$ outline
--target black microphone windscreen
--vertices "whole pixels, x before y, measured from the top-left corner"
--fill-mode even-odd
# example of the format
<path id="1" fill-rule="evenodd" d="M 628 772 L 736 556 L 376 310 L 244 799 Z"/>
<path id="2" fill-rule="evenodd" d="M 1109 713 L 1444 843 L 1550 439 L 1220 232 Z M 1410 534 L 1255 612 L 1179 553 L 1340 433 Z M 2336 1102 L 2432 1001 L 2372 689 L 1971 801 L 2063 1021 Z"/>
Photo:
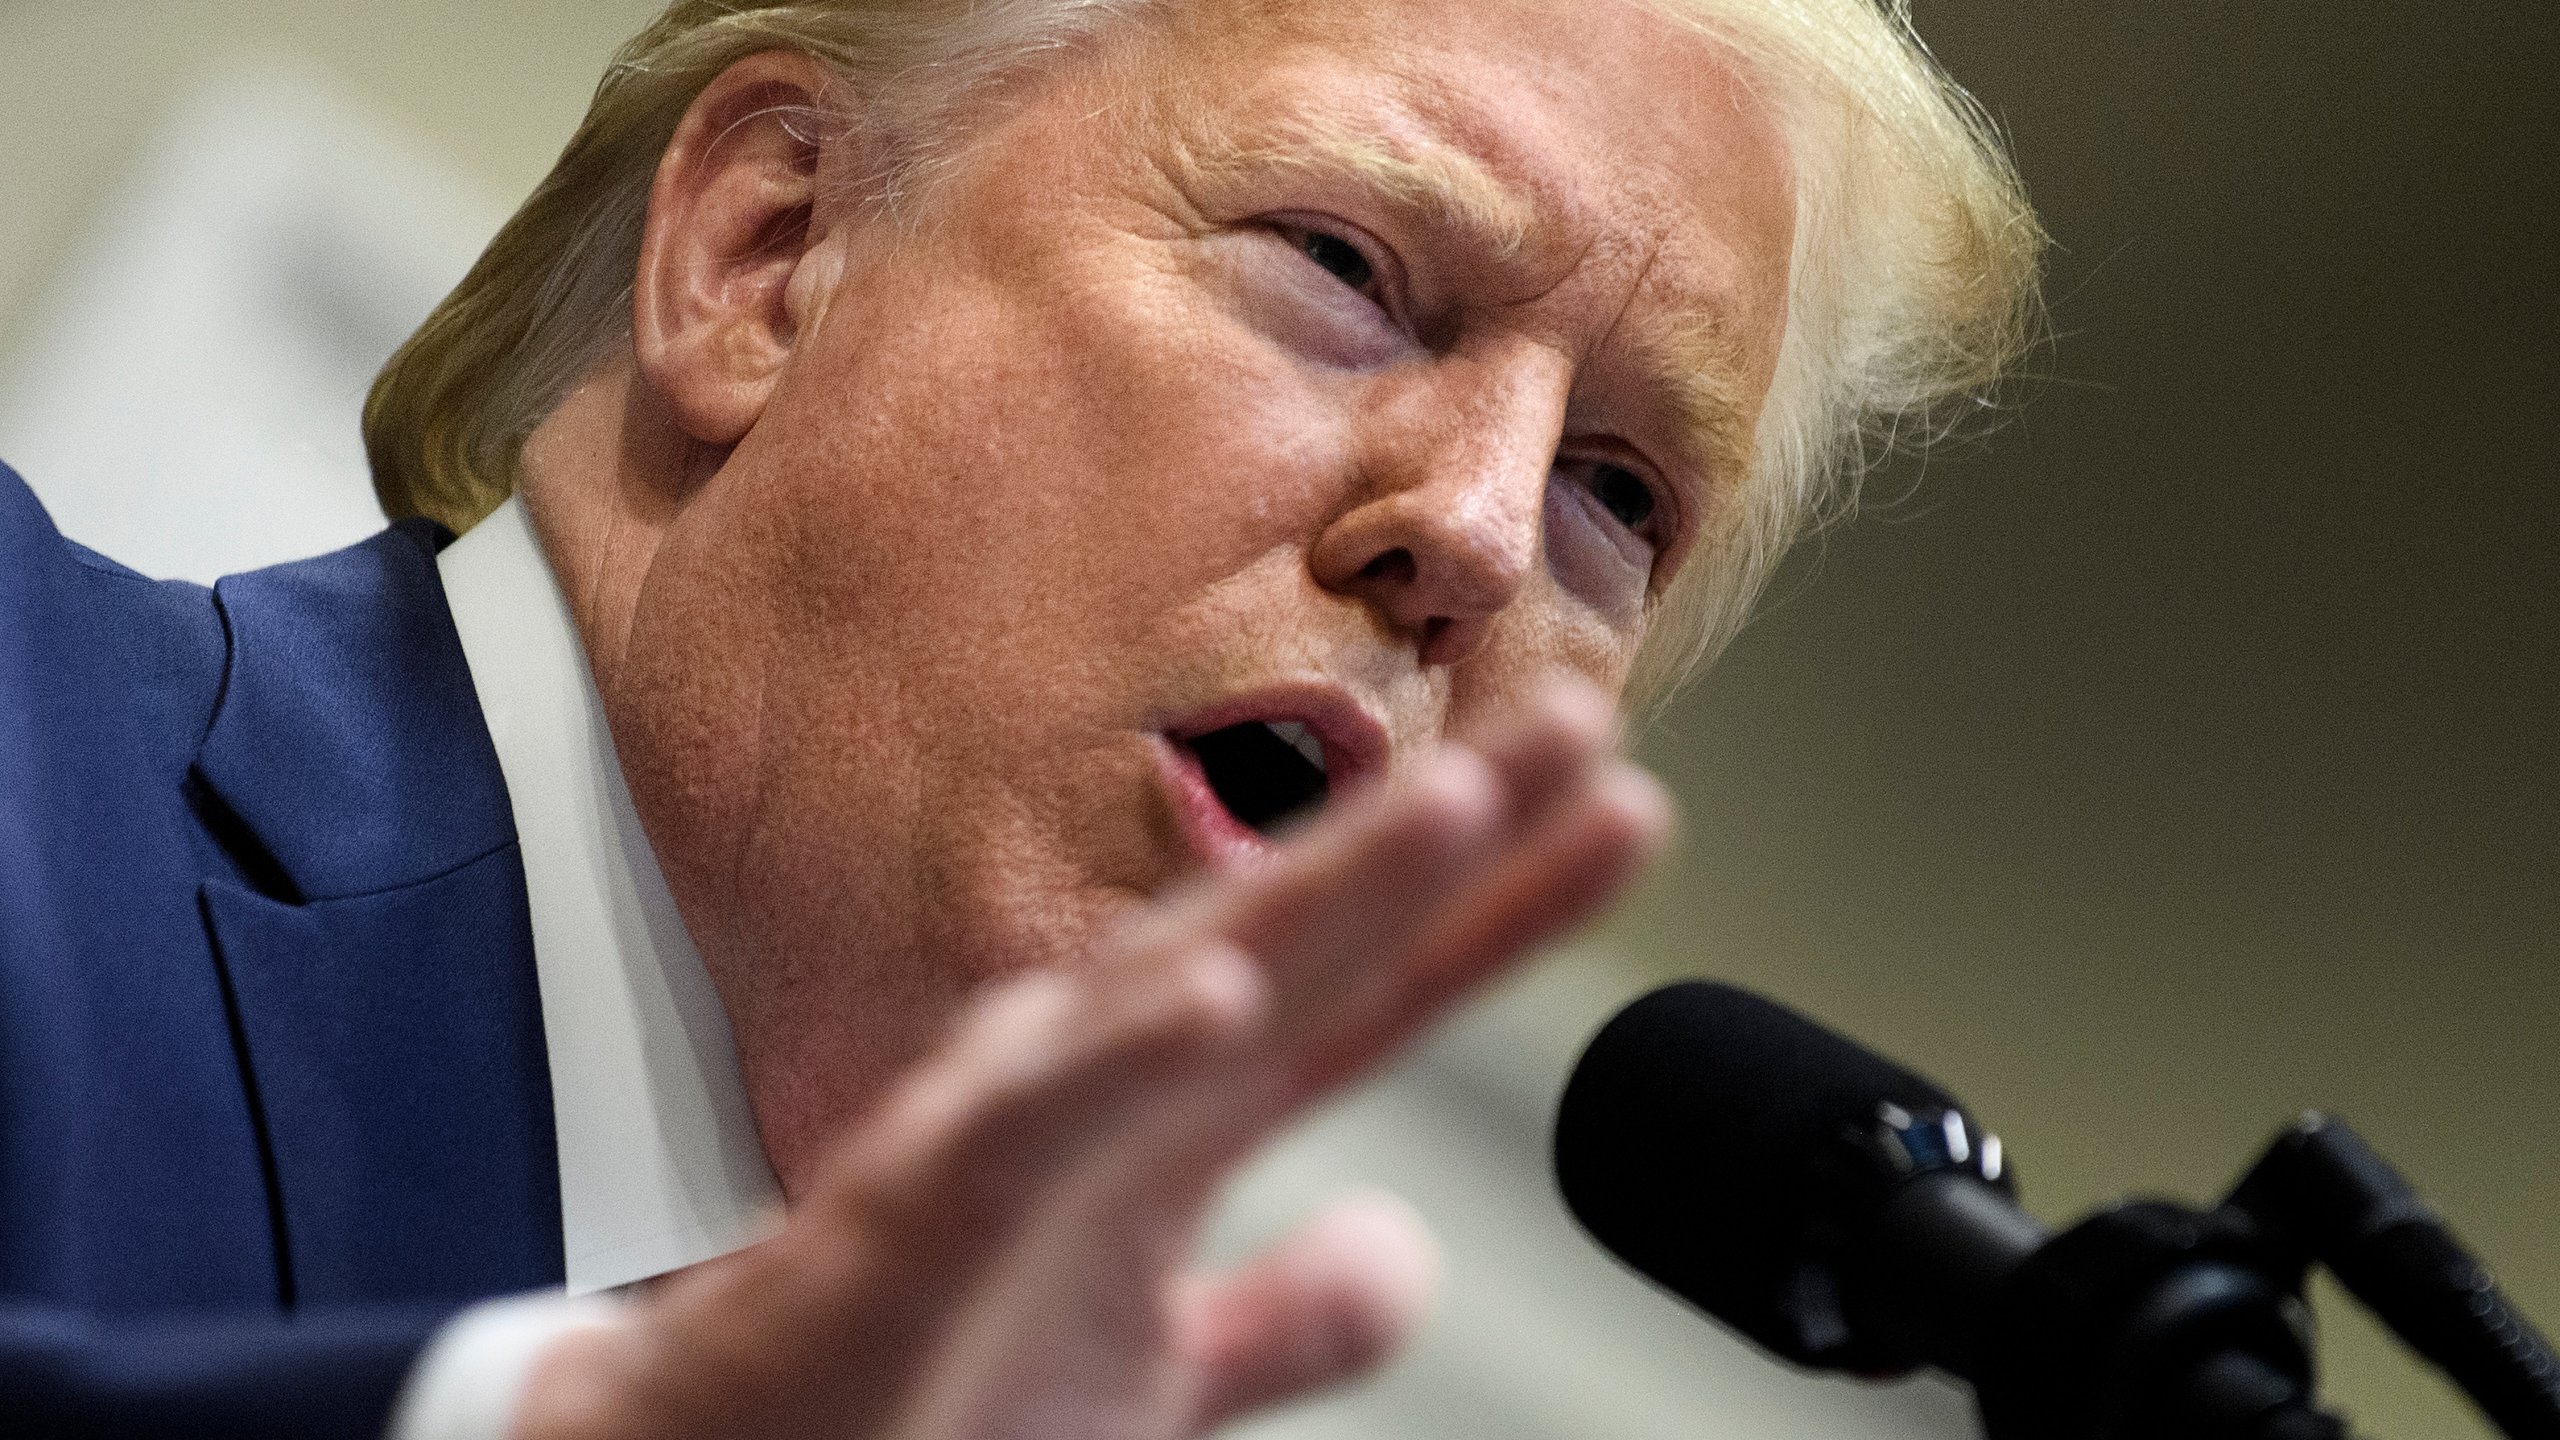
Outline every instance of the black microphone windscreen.
<path id="1" fill-rule="evenodd" d="M 1803 1288 L 1829 1282 L 1824 1262 L 1844 1220 L 1841 1205 L 1876 1191 L 1853 1136 L 1874 1130 L 1881 1107 L 1889 1104 L 1915 1115 L 1957 1108 L 1939 1087 L 1783 1006 L 1728 985 L 1683 981 L 1631 1003 L 1595 1036 L 1568 1083 L 1556 1120 L 1555 1161 L 1560 1189 L 1578 1221 L 1625 1263 L 1780 1354 L 1806 1365 L 1839 1365 L 1847 1338 L 1808 1320 L 1836 1313 Z"/>

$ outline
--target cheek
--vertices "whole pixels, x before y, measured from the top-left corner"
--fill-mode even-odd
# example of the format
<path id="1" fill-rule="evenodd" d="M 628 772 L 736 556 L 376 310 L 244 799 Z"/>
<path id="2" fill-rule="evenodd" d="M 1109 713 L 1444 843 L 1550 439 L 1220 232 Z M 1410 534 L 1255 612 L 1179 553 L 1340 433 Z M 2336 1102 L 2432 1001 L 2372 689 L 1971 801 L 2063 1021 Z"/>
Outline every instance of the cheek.
<path id="1" fill-rule="evenodd" d="M 1558 595 L 1548 603 L 1515 605 L 1498 618 L 1481 651 L 1462 665 L 1452 677 L 1450 729 L 1462 735 L 1519 704 L 1559 674 L 1570 674 L 1595 686 L 1614 699 L 1622 697 L 1641 638 L 1641 630 L 1612 624 L 1584 606 Z"/>
<path id="2" fill-rule="evenodd" d="M 767 776 L 766 793 L 832 798 L 848 831 L 877 832 L 881 813 L 959 813 L 940 789 L 972 776 L 1028 806 L 1071 787 L 1068 772 L 1130 728 L 1170 672 L 1233 653 L 1244 635 L 1275 651 L 1306 618 L 1288 585 L 1348 474 L 1348 406 L 1282 365 L 1181 277 L 1128 261 L 1124 252 L 1084 264 L 941 274 L 928 292 L 858 279 L 840 295 L 760 426 L 735 457 L 725 508 L 775 530 L 773 592 L 789 604 L 770 618 L 774 687 L 764 719 L 789 726 L 766 762 L 807 776 Z"/>
<path id="3" fill-rule="evenodd" d="M 829 315 L 830 346 L 794 403 L 807 415 L 795 458 L 806 503 L 827 517 L 813 538 L 859 531 L 861 550 L 902 563 L 923 549 L 922 572 L 938 585 L 1012 590 L 1020 603 L 1000 603 L 989 622 L 1044 603 L 1108 609 L 1199 588 L 1313 531 L 1348 471 L 1350 405 L 1205 300 L 1192 278 L 1108 252 L 1084 261 L 1081 274 L 1001 275 L 955 286 L 921 304 L 911 295 L 850 298 Z"/>

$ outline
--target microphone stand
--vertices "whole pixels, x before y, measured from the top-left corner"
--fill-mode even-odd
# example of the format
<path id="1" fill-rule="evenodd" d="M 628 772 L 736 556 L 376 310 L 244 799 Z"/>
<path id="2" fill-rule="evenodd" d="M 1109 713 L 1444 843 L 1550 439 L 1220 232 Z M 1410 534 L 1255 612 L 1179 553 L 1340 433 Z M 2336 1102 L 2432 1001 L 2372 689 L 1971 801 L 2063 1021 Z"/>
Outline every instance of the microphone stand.
<path id="1" fill-rule="evenodd" d="M 2018 1206 L 2004 1148 L 1938 1086 L 1779 1005 L 1728 986 L 1686 981 L 1630 1004 L 1592 1040 L 1559 1105 L 1554 1153 L 1560 1188 L 1582 1224 L 1628 1264 L 1783 1359 L 1810 1368 L 1885 1377 L 1932 1365 L 1972 1382 L 1988 1440 L 2345 1440 L 2346 1426 L 2318 1404 L 2304 1280 L 2316 1263 L 2470 1396 L 2509 1440 L 2560 1440 L 2560 1360 L 2399 1175 L 2345 1126 L 2313 1114 L 2280 1134 L 2224 1201 L 2208 1210 L 2149 1200 L 2107 1208 L 2056 1235 Z"/>
<path id="2" fill-rule="evenodd" d="M 2310 1265 L 2322 1264 L 2404 1341 L 2447 1374 L 2510 1440 L 2560 1440 L 2560 1360 L 2400 1177 L 2343 1124 L 2313 1114 L 2281 1134 L 2224 1203 L 2209 1212 L 2158 1202 L 2132 1202 L 2103 1211 L 2035 1249 L 1984 1298 L 1982 1342 L 1970 1365 L 1989 1440 L 2344 1440 L 2344 1422 L 2317 1406 L 2303 1286 Z"/>
<path id="3" fill-rule="evenodd" d="M 2250 1217 L 2290 1263 L 2320 1263 L 2405 1343 L 2448 1375 L 2504 1434 L 2521 1440 L 2560 1440 L 2560 1358 L 2400 1175 L 2347 1126 L 2315 1112 L 2281 1134 L 2225 1204 Z"/>

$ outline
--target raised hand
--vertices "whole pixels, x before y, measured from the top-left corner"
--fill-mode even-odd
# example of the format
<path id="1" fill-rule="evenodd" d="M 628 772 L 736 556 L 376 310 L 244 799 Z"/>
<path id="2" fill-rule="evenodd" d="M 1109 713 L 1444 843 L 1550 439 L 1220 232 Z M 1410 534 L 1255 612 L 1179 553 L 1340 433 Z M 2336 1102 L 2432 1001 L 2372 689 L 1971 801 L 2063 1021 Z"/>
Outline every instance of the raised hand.
<path id="1" fill-rule="evenodd" d="M 1187 1272 L 1199 1226 L 1226 1176 L 1308 1105 L 1394 1053 L 1450 1004 L 1593 912 L 1620 889 L 1667 829 L 1667 805 L 1651 780 L 1611 754 L 1609 706 L 1590 691 L 1561 688 L 1492 733 L 1446 747 L 1401 782 L 1339 806 L 1262 866 L 1201 883 L 1145 911 L 1089 969 L 1008 981 L 971 1007 L 943 1048 L 903 1080 L 838 1152 L 775 1238 L 674 1280 L 620 1325 L 566 1339 L 543 1359 L 516 1428 L 519 1440 L 727 1436 L 950 1440 L 1147 1440 L 1204 1434 L 1235 1417 L 1365 1372 L 1394 1351 L 1419 1320 L 1430 1290 L 1430 1244 L 1417 1223 L 1392 1203 L 1361 1201 L 1320 1214 L 1255 1261 L 1225 1276 Z"/>

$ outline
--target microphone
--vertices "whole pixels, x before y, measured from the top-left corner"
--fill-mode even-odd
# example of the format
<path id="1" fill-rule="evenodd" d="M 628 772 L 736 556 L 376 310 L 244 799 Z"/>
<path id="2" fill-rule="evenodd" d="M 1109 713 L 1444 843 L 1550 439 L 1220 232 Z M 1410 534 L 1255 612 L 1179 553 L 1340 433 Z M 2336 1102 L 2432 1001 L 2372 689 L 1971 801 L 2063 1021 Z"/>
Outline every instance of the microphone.
<path id="1" fill-rule="evenodd" d="M 1794 1364 L 1881 1377 L 1931 1363 L 1964 1375 L 1976 1369 L 1990 1295 L 2048 1239 L 2045 1228 L 2014 1205 L 2015 1182 L 2001 1145 L 1938 1086 L 1781 1005 L 1728 985 L 1686 981 L 1629 1004 L 1590 1043 L 1562 1097 L 1555 1132 L 1555 1169 L 1566 1202 L 1583 1227 L 1628 1265 Z"/>
<path id="2" fill-rule="evenodd" d="M 1625 1263 L 1782 1358 L 1807 1367 L 1881 1376 L 1933 1365 L 1971 1381 L 1992 1440 L 2337 1440 L 2344 1427 L 2309 1403 L 2311 1359 L 2298 1298 L 2304 1262 L 2267 1244 L 2246 1213 L 2229 1206 L 2206 1214 L 2156 1202 L 2115 1207 L 2056 1237 L 2014 1203 L 2015 1180 L 2001 1145 L 1937 1085 L 1780 1005 L 1726 985 L 1685 981 L 1639 999 L 1602 1028 L 1579 1063 L 1561 1101 L 1553 1145 L 1558 1182 L 1577 1220 Z"/>

